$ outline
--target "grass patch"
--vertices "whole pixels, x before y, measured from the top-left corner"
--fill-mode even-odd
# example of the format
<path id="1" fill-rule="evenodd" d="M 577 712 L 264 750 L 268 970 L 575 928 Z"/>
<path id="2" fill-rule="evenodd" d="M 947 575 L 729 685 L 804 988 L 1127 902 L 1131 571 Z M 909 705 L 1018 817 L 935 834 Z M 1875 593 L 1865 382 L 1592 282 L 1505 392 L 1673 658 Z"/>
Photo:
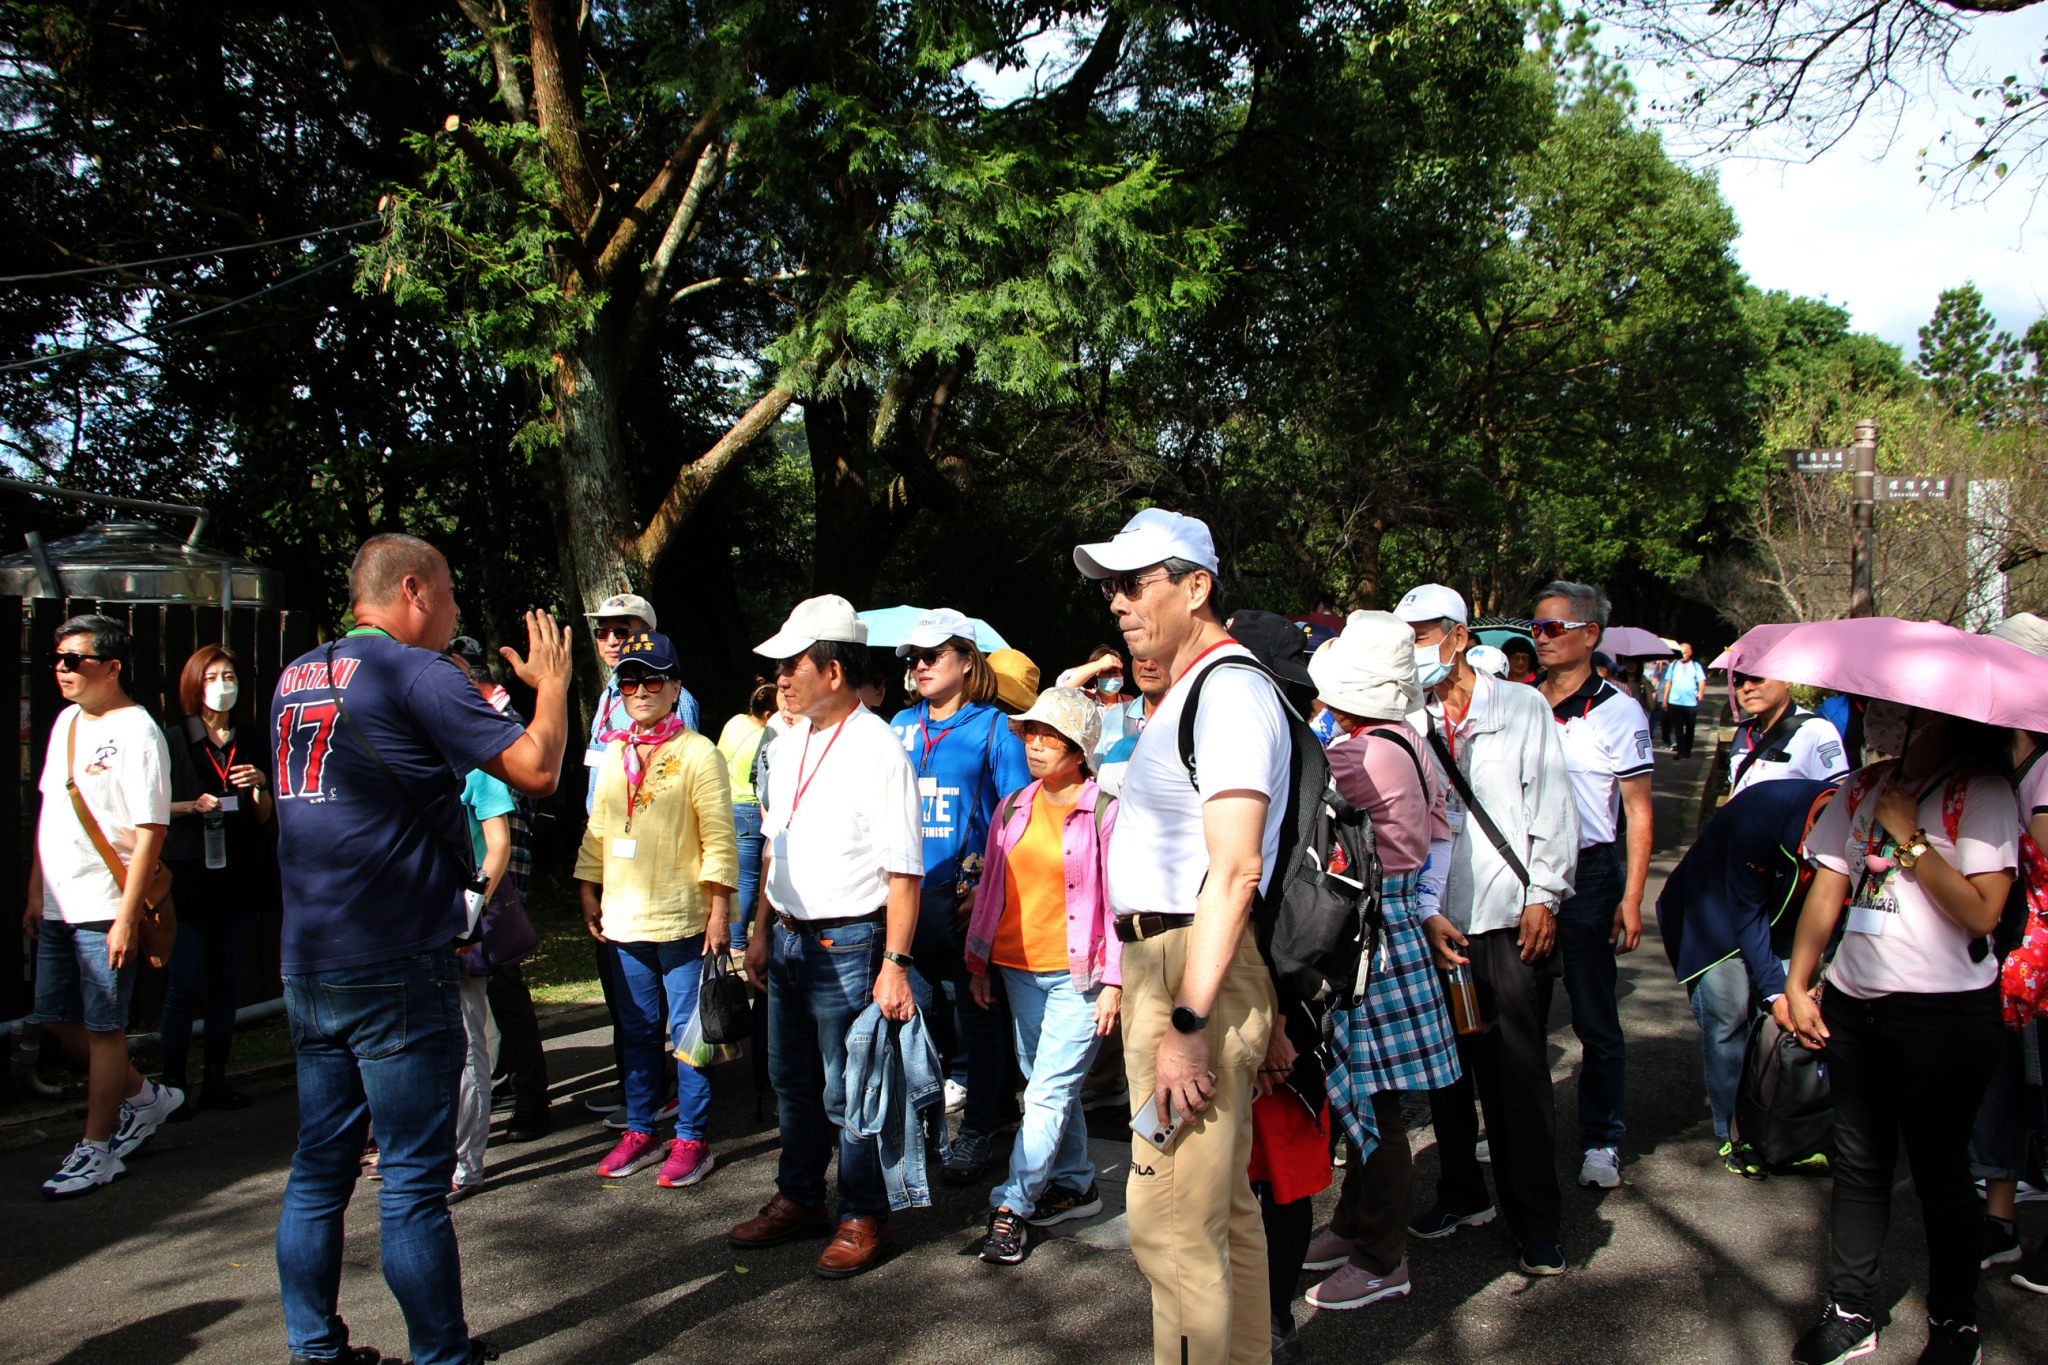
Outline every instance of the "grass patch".
<path id="1" fill-rule="evenodd" d="M 536 868 L 525 899 L 527 911 L 540 938 L 537 948 L 522 964 L 522 971 L 537 1004 L 566 1004 L 602 1001 L 602 988 L 596 974 L 595 944 L 585 928 L 575 881 Z"/>

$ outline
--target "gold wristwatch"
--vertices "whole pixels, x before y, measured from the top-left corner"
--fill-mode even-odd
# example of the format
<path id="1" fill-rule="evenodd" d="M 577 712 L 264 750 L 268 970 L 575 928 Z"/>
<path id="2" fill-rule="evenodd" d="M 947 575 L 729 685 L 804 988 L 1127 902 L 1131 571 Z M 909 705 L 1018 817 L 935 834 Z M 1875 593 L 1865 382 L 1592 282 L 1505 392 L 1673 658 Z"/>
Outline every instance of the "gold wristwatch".
<path id="1" fill-rule="evenodd" d="M 1916 829 L 1910 839 L 1895 851 L 1894 860 L 1900 868 L 1910 871 L 1929 850 L 1928 836 L 1924 829 Z"/>

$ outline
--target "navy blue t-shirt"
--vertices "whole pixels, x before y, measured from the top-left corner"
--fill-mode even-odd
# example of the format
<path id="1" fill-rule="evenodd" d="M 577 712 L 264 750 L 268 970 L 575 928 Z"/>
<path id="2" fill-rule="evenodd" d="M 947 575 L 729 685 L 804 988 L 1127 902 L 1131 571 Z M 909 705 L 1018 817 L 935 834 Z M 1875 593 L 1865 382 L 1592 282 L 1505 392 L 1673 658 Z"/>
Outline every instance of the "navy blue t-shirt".
<path id="1" fill-rule="evenodd" d="M 484 765 L 517 741 L 524 727 L 492 707 L 453 660 L 377 633 L 346 637 L 333 645 L 335 684 L 349 721 L 340 720 L 328 684 L 328 645 L 317 647 L 284 670 L 274 695 L 270 716 L 284 913 L 280 970 L 289 975 L 401 960 L 446 945 L 467 926 L 461 894 L 469 871 L 453 854 L 470 843 L 461 775 Z M 360 742 L 365 734 L 413 800 L 409 804 Z M 435 826 L 431 829 L 412 813 L 416 805 Z"/>

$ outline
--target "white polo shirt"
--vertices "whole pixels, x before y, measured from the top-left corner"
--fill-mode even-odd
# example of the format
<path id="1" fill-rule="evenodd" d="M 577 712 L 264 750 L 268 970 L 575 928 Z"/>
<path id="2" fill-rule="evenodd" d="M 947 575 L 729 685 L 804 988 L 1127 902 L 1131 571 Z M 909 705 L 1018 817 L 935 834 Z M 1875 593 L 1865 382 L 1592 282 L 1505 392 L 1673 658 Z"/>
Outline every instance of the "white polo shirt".
<path id="1" fill-rule="evenodd" d="M 862 705 L 836 725 L 815 733 L 809 719 L 801 719 L 774 741 L 768 770 L 762 832 L 771 858 L 764 887 L 773 908 L 798 920 L 835 919 L 870 914 L 886 905 L 890 874 L 923 875 L 923 841 L 916 773 L 886 722 Z"/>
<path id="2" fill-rule="evenodd" d="M 1791 707 L 1774 728 L 1775 734 L 1759 735 L 1756 717 L 1750 717 L 1737 727 L 1730 758 L 1730 796 L 1767 781 L 1797 778 L 1835 783 L 1849 771 L 1841 736 L 1829 721 L 1801 708 Z M 1750 756 L 1760 738 L 1771 740 L 1751 763 Z"/>
<path id="3" fill-rule="evenodd" d="M 1631 696 L 1593 673 L 1584 685 L 1551 708 L 1554 720 L 1560 724 L 1567 767 L 1579 816 L 1581 848 L 1615 841 L 1620 807 L 1619 784 L 1623 779 L 1652 772 L 1653 762 L 1649 723 L 1641 705 Z"/>
<path id="4" fill-rule="evenodd" d="M 1203 684 L 1193 743 L 1199 787 L 1192 781 L 1178 749 L 1181 716 L 1193 679 L 1225 658 L 1253 656 L 1232 640 L 1203 654 L 1172 686 L 1140 734 L 1124 775 L 1116 826 L 1107 857 L 1109 899 L 1118 916 L 1140 913 L 1193 914 L 1209 862 L 1201 808 L 1209 798 L 1227 791 L 1250 790 L 1266 793 L 1270 801 L 1263 833 L 1261 893 L 1271 884 L 1290 783 L 1292 744 L 1289 724 L 1273 683 L 1243 668 L 1225 668 Z"/>

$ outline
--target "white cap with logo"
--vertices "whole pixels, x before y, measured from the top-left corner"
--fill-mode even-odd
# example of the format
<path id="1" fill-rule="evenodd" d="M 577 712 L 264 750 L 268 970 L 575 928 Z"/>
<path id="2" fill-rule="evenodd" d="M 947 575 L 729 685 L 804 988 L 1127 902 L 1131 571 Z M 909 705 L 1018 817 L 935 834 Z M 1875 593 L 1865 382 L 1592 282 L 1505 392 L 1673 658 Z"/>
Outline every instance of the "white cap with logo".
<path id="1" fill-rule="evenodd" d="M 981 646 L 973 621 L 963 613 L 950 608 L 940 608 L 926 612 L 916 620 L 904 641 L 894 651 L 901 658 L 919 650 L 935 648 L 954 638 L 963 638 Z"/>
<path id="2" fill-rule="evenodd" d="M 1170 559 L 1180 559 L 1197 565 L 1213 574 L 1218 572 L 1219 562 L 1210 530 L 1202 520 L 1160 508 L 1148 508 L 1134 515 L 1111 541 L 1076 546 L 1073 556 L 1077 567 L 1088 578 L 1101 579 L 1152 567 Z"/>
<path id="3" fill-rule="evenodd" d="M 1446 619 L 1461 625 L 1470 624 L 1464 598 L 1455 590 L 1445 585 L 1432 583 L 1416 587 L 1401 598 L 1393 614 L 1410 624 Z"/>
<path id="4" fill-rule="evenodd" d="M 644 622 L 648 631 L 658 630 L 658 622 L 654 608 L 644 597 L 629 593 L 620 593 L 607 598 L 594 609 L 586 612 L 586 617 L 592 619 L 619 617 L 637 618 Z"/>
<path id="5" fill-rule="evenodd" d="M 851 603 L 843 597 L 829 594 L 811 598 L 799 603 L 776 634 L 755 647 L 755 653 L 776 660 L 794 658 L 820 640 L 862 644 L 867 642 L 867 624 L 859 619 Z"/>

